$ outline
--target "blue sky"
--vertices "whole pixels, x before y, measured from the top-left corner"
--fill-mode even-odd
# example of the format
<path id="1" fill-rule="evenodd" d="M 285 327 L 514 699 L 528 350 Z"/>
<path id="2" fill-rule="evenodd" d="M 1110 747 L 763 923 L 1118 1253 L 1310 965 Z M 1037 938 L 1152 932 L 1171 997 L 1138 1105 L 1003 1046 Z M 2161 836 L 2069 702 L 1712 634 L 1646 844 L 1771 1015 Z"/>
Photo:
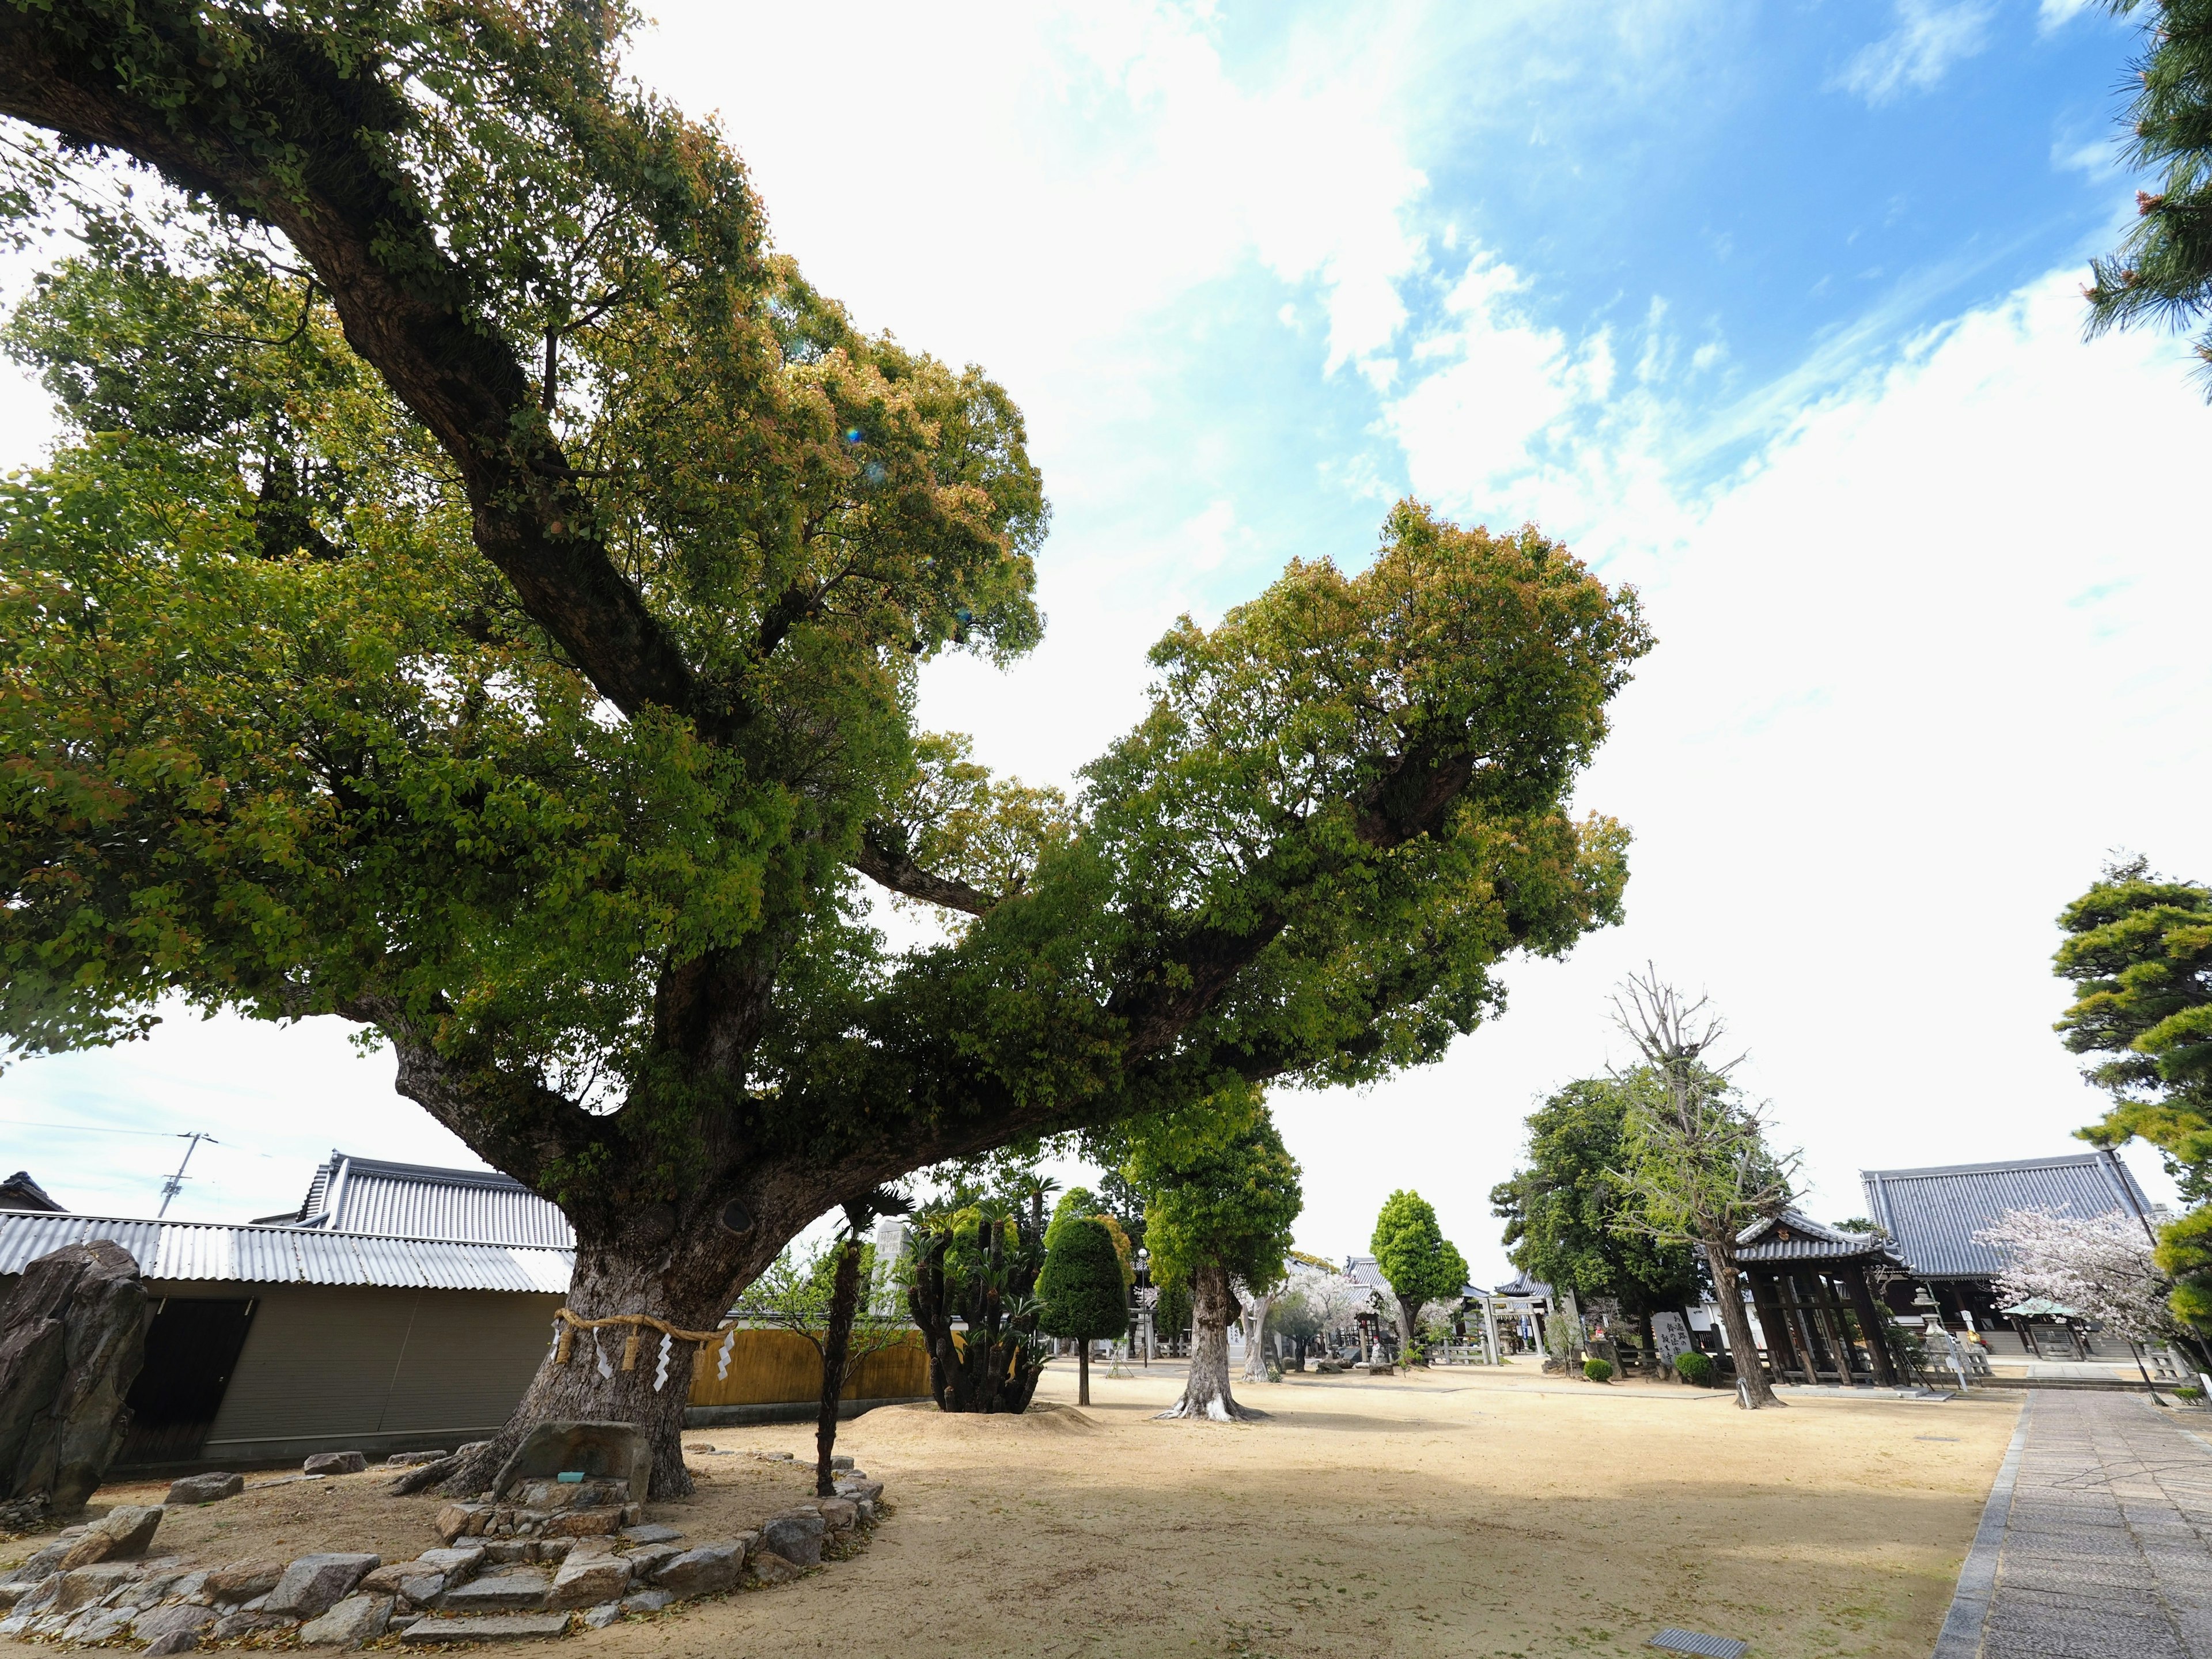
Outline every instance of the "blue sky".
<path id="1" fill-rule="evenodd" d="M 779 242 L 866 325 L 1000 376 L 1024 406 L 1056 514 L 1041 575 L 1048 641 L 1009 674 L 956 663 L 930 672 L 923 712 L 1008 771 L 1064 781 L 1141 710 L 1144 648 L 1180 611 L 1217 617 L 1297 556 L 1363 561 L 1389 501 L 1411 489 L 1467 521 L 1537 520 L 1645 596 L 1659 640 L 1580 799 L 1635 829 L 1628 922 L 1559 963 L 1510 967 L 1511 1009 L 1438 1066 L 1355 1096 L 1285 1094 L 1277 1110 L 1307 1171 L 1306 1249 L 1356 1250 L 1391 1188 L 1420 1185 L 1480 1271 L 1504 1272 L 1486 1205 L 1534 1097 L 1617 1056 L 1606 997 L 1648 961 L 1723 1007 L 1828 1219 L 1858 1212 L 1857 1169 L 2064 1152 L 2097 1105 L 2048 1029 L 2066 999 L 2048 970 L 2055 913 L 2117 846 L 2206 878 L 2207 528 L 2171 485 L 2202 472 L 2212 419 L 2173 343 L 2140 336 L 2084 343 L 2075 283 L 2131 212 L 2112 137 L 2131 33 L 2101 10 L 2069 3 L 1353 6 L 1115 4 L 815 9 L 663 2 L 635 67 L 689 109 L 718 110 L 764 196 Z M 289 1202 L 322 1151 L 457 1158 L 460 1151 L 331 1030 L 249 1031 L 220 1022 L 116 1054 L 31 1062 L 0 1077 L 0 1118 L 227 1135 L 179 1211 L 237 1217 Z M 70 1202 L 142 1208 L 166 1143 L 18 1130 L 26 1161 Z M 0 400 L 0 429 L 28 459 L 39 422 L 24 392 Z"/>

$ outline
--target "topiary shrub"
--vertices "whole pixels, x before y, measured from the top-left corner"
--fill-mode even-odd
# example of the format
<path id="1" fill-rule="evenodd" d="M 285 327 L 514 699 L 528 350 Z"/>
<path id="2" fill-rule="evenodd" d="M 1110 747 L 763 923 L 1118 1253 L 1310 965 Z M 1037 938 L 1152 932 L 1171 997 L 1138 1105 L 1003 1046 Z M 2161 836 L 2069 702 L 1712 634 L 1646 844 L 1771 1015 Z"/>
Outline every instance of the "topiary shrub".
<path id="1" fill-rule="evenodd" d="M 1601 1383 L 1608 1382 L 1613 1373 L 1614 1368 L 1611 1363 L 1602 1358 L 1591 1358 L 1585 1360 L 1583 1365 L 1583 1374 L 1588 1380 Z"/>
<path id="2" fill-rule="evenodd" d="M 1702 1352 L 1690 1351 L 1677 1356 L 1674 1363 L 1674 1370 L 1682 1380 L 1694 1386 L 1705 1387 L 1711 1385 L 1715 1373 L 1714 1361 Z"/>

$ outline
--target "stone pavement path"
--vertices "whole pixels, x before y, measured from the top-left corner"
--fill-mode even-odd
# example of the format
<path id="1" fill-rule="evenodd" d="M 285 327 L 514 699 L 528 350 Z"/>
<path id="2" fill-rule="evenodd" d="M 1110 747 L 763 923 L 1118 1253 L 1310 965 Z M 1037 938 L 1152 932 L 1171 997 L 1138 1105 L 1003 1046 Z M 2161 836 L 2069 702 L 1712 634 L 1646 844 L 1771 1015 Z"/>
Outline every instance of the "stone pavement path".
<path id="1" fill-rule="evenodd" d="M 2139 1394 L 2034 1390 L 1991 1498 L 1936 1652 L 1936 1659 L 2212 1659 L 2212 1415 L 2179 1409 L 2160 1410 Z"/>

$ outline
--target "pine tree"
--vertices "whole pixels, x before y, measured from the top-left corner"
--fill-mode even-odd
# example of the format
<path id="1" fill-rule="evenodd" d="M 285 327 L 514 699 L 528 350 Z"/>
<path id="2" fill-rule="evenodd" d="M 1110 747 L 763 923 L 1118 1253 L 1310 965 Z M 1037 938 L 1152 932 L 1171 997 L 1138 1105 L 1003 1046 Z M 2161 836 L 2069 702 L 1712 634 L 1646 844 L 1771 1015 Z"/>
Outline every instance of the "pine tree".
<path id="1" fill-rule="evenodd" d="M 2124 155 L 2136 168 L 2163 171 L 2157 190 L 2136 193 L 2137 222 L 2114 254 L 2092 262 L 2093 282 L 2084 291 L 2091 308 L 2090 335 L 2150 319 L 2185 328 L 2212 311 L 2212 0 L 2106 0 L 2116 14 L 2145 10 L 2146 47 L 2135 64 L 2139 88 L 2127 114 L 2133 131 Z M 2194 344 L 2212 396 L 2212 326 L 2205 327 Z"/>

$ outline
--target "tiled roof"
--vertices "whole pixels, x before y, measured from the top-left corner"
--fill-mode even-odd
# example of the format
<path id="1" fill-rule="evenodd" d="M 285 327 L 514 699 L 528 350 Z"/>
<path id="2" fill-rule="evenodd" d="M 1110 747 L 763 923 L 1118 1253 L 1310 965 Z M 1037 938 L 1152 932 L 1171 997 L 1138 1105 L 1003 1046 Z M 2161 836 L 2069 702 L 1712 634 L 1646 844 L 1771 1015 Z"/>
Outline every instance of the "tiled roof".
<path id="1" fill-rule="evenodd" d="M 1914 1273 L 1934 1277 L 1993 1275 L 2001 1265 L 1996 1253 L 1972 1238 L 2009 1209 L 2038 1209 L 2087 1218 L 2115 1213 L 2140 1217 L 2148 1211 L 2148 1200 L 2115 1152 L 2105 1150 L 2057 1158 L 1906 1170 L 1862 1171 L 1869 1216 L 1889 1233 Z"/>
<path id="2" fill-rule="evenodd" d="M 294 1225 L 345 1232 L 565 1249 L 574 1249 L 574 1234 L 558 1207 L 507 1176 L 489 1170 L 453 1170 L 362 1158 L 334 1151 L 329 1162 L 318 1169 L 300 1210 L 289 1216 L 261 1218 L 260 1224 Z"/>
<path id="3" fill-rule="evenodd" d="M 1511 1281 L 1495 1286 L 1492 1293 L 1499 1296 L 1549 1300 L 1553 1295 L 1553 1288 L 1547 1284 L 1532 1279 L 1526 1272 L 1521 1272 Z"/>
<path id="4" fill-rule="evenodd" d="M 111 1239 L 133 1255 L 147 1279 L 565 1293 L 573 1271 L 574 1251 L 361 1234 L 293 1227 L 157 1221 L 24 1212 L 0 1212 L 0 1273 L 19 1273 L 27 1263 L 64 1245 L 94 1239 Z"/>
<path id="5" fill-rule="evenodd" d="M 1883 1240 L 1874 1235 L 1848 1231 L 1816 1222 L 1790 1208 L 1774 1217 L 1763 1218 L 1738 1233 L 1735 1255 L 1738 1262 L 1777 1263 L 1800 1261 L 1838 1261 L 1861 1258 L 1898 1262 L 1902 1259 Z"/>
<path id="6" fill-rule="evenodd" d="M 59 1212 L 63 1208 L 25 1171 L 17 1171 L 0 1183 L 0 1207 Z"/>

